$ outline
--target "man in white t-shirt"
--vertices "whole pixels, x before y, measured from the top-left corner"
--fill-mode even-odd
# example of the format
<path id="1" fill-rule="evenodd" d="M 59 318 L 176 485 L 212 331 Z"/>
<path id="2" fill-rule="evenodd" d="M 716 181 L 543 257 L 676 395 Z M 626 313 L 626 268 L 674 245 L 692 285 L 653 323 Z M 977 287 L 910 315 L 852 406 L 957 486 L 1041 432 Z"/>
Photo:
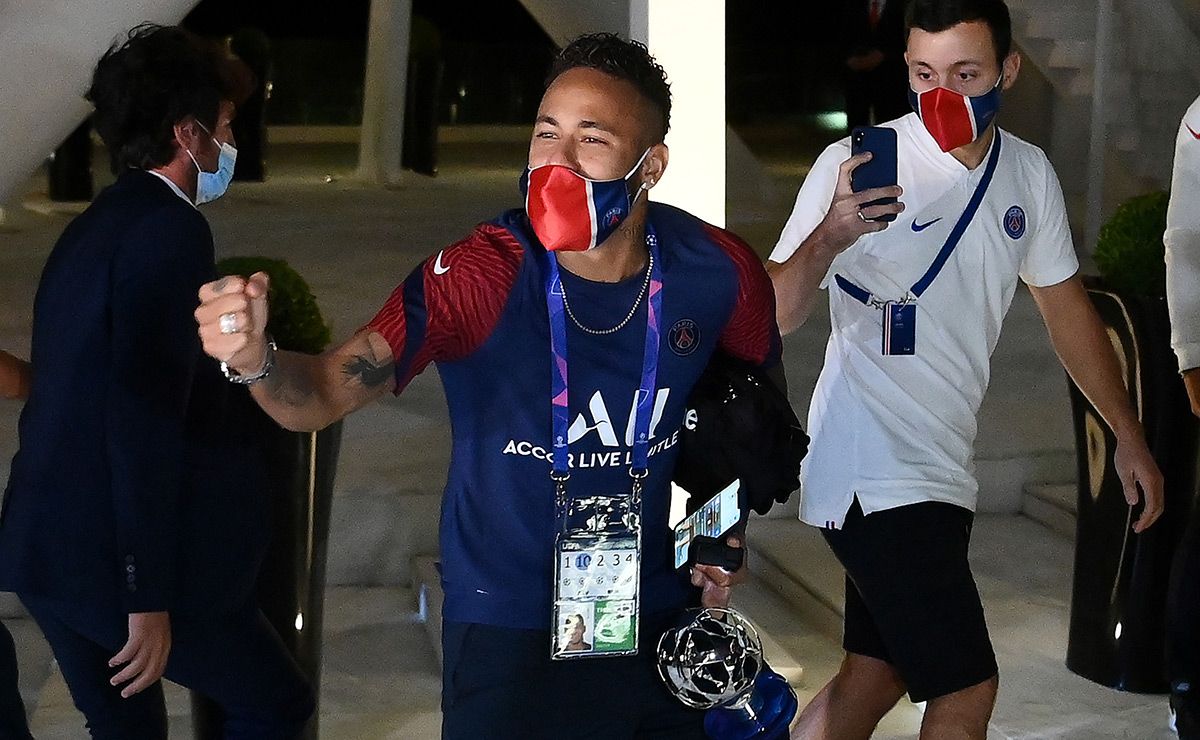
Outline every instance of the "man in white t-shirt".
<path id="1" fill-rule="evenodd" d="M 1171 193 L 1164 243 L 1166 248 L 1167 292 L 1172 328 L 1172 345 L 1177 355 L 1193 413 L 1200 417 L 1200 209 L 1196 206 L 1200 191 L 1200 101 L 1199 97 L 1184 115 L 1177 138 Z M 1200 624 L 1200 509 L 1195 506 L 1174 563 L 1168 600 L 1167 628 L 1168 634 L 1167 651 L 1172 707 L 1178 735 L 1186 740 L 1200 739 L 1200 638 L 1195 625 Z"/>
<path id="2" fill-rule="evenodd" d="M 1011 49 L 1011 20 L 1003 0 L 914 0 L 908 11 L 907 59 L 915 113 L 885 125 L 897 131 L 899 187 L 852 193 L 849 174 L 869 156 L 850 156 L 849 139 L 833 144 L 817 159 L 768 264 L 777 292 L 779 326 L 785 333 L 805 322 L 819 288 L 828 288 L 832 330 L 808 419 L 813 444 L 803 471 L 801 518 L 821 530 L 847 571 L 844 647 L 848 653 L 839 673 L 802 713 L 792 737 L 867 738 L 883 715 L 907 692 L 914 701 L 926 701 L 922 738 L 985 738 L 998 683 L 997 666 L 966 554 L 977 494 L 972 462 L 976 415 L 989 379 L 991 354 L 1020 278 L 1030 287 L 1066 369 L 1117 434 L 1116 466 L 1131 507 L 1146 498 L 1134 531 L 1143 532 L 1161 513 L 1161 478 L 1126 394 L 1109 340 L 1081 284 L 1058 179 L 1042 151 L 993 125 L 1000 97 L 1016 80 L 1021 60 Z M 901 197 L 893 205 L 866 205 L 878 198 Z M 874 218 L 897 213 L 891 225 Z"/>

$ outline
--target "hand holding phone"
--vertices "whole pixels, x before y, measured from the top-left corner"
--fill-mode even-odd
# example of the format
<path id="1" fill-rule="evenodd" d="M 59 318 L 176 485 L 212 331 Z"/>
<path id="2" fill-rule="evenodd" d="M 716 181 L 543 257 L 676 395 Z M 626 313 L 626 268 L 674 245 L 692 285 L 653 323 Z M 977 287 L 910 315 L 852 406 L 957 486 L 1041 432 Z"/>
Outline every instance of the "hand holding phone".
<path id="1" fill-rule="evenodd" d="M 744 562 L 745 550 L 741 547 L 734 547 L 727 544 L 723 539 L 703 536 L 695 536 L 690 546 L 692 563 L 703 565 L 714 565 L 732 573 L 739 570 Z"/>
<path id="2" fill-rule="evenodd" d="M 851 190 L 856 193 L 875 188 L 892 187 L 897 186 L 897 135 L 894 129 L 879 127 L 856 127 L 851 134 L 851 151 L 853 156 L 867 152 L 871 152 L 871 159 L 855 168 L 851 173 Z M 897 197 L 883 197 L 862 204 L 863 209 L 874 206 L 885 206 L 897 203 Z M 866 220 L 891 222 L 896 219 L 897 214 L 889 212 Z"/>

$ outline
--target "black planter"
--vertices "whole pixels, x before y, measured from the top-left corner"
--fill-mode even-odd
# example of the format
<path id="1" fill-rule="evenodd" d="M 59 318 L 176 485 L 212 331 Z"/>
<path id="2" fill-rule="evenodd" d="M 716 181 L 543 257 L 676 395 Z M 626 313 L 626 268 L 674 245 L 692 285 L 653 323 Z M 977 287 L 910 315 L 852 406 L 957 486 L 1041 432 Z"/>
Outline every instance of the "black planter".
<path id="1" fill-rule="evenodd" d="M 438 101 L 440 94 L 444 65 L 440 57 L 428 55 L 411 55 L 409 59 L 406 89 L 406 105 L 402 143 L 401 163 L 403 167 L 424 175 L 433 176 L 437 175 Z"/>
<path id="2" fill-rule="evenodd" d="M 1138 536 L 1131 528 L 1142 508 L 1129 509 L 1112 462 L 1117 440 L 1096 411 L 1073 383 L 1069 383 L 1078 462 L 1078 521 L 1069 638 L 1066 663 L 1071 671 L 1105 686 L 1138 693 L 1163 693 L 1167 691 L 1164 651 L 1166 601 L 1172 558 L 1187 522 L 1197 479 L 1197 420 L 1191 414 L 1186 393 L 1170 343 L 1170 327 L 1165 299 L 1118 295 L 1097 282 L 1089 282 L 1088 291 L 1118 353 L 1130 397 L 1144 427 L 1148 445 L 1164 475 L 1165 514 L 1150 529 Z"/>
<path id="3" fill-rule="evenodd" d="M 90 201 L 93 196 L 91 122 L 89 118 L 73 131 L 57 148 L 48 166 L 48 195 L 51 200 L 57 202 L 71 202 Z"/>
<path id="4" fill-rule="evenodd" d="M 249 68 L 255 79 L 255 86 L 249 97 L 239 105 L 232 127 L 238 150 L 234 179 L 238 181 L 260 182 L 265 180 L 267 139 L 266 109 L 272 82 L 273 70 L 270 42 L 267 36 L 256 29 L 244 28 L 238 30 L 230 39 L 230 48 Z"/>
<path id="5" fill-rule="evenodd" d="M 257 580 L 258 604 L 309 680 L 318 703 L 321 672 L 324 591 L 329 525 L 334 481 L 342 431 L 341 421 L 317 433 L 295 433 L 282 429 L 246 396 L 245 422 L 253 425 L 256 438 L 261 440 L 267 473 L 272 530 L 272 538 Z M 194 736 L 197 740 L 221 740 L 223 719 L 219 706 L 196 692 L 191 693 Z M 306 740 L 318 738 L 318 708 L 302 737 Z"/>

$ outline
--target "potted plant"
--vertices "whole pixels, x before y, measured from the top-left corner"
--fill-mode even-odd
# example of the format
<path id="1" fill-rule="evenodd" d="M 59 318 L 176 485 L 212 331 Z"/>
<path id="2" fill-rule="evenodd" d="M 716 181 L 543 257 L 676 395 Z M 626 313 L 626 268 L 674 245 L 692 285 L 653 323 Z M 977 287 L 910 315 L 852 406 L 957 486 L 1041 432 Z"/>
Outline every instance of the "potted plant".
<path id="1" fill-rule="evenodd" d="M 1156 191 L 1124 202 L 1100 231 L 1094 258 L 1102 277 L 1084 279 L 1090 298 L 1105 325 L 1117 355 L 1130 400 L 1142 423 L 1150 449 L 1164 475 L 1165 514 L 1153 527 L 1139 535 L 1131 531 L 1137 512 L 1126 503 L 1121 483 L 1113 466 L 1116 437 L 1074 383 L 1069 383 L 1077 452 L 1078 502 L 1076 549 L 1067 666 L 1076 673 L 1106 686 L 1140 693 L 1165 693 L 1168 689 L 1164 666 L 1165 606 L 1171 560 L 1186 521 L 1196 484 L 1197 428 L 1170 344 L 1170 325 L 1165 296 L 1164 232 L 1169 194 Z"/>
<path id="2" fill-rule="evenodd" d="M 328 534 L 334 480 L 342 430 L 341 421 L 315 434 L 286 431 L 259 408 L 248 393 L 242 393 L 230 412 L 239 424 L 250 425 L 261 444 L 269 483 L 267 492 L 273 535 L 258 577 L 257 590 L 259 605 L 319 695 L 324 591 Z M 255 257 L 233 257 L 217 263 L 219 274 L 248 276 L 261 271 L 270 276 L 268 331 L 281 349 L 317 355 L 330 344 L 331 331 L 323 319 L 310 288 L 303 278 L 283 260 Z M 202 697 L 193 693 L 194 736 L 199 740 L 222 738 L 219 707 Z M 317 738 L 318 721 L 315 712 L 304 738 Z"/>

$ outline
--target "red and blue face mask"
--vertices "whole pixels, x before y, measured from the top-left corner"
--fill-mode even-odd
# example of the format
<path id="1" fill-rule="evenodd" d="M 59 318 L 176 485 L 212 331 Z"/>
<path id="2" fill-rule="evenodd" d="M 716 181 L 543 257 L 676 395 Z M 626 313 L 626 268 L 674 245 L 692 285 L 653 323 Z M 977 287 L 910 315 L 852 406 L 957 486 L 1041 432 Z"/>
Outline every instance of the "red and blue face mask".
<path id="1" fill-rule="evenodd" d="M 519 185 L 531 225 L 541 244 L 549 251 L 586 251 L 603 243 L 628 216 L 639 195 L 645 188 L 641 187 L 631 196 L 629 190 L 629 180 L 640 167 L 649 152 L 648 148 L 626 176 L 610 180 L 592 180 L 564 165 L 549 164 L 527 169 L 521 175 Z"/>
<path id="2" fill-rule="evenodd" d="M 941 87 L 918 93 L 910 88 L 909 93 L 910 104 L 943 152 L 949 152 L 973 142 L 983 133 L 996 117 L 1000 106 L 1002 75 L 994 87 L 985 94 L 972 97 Z"/>

